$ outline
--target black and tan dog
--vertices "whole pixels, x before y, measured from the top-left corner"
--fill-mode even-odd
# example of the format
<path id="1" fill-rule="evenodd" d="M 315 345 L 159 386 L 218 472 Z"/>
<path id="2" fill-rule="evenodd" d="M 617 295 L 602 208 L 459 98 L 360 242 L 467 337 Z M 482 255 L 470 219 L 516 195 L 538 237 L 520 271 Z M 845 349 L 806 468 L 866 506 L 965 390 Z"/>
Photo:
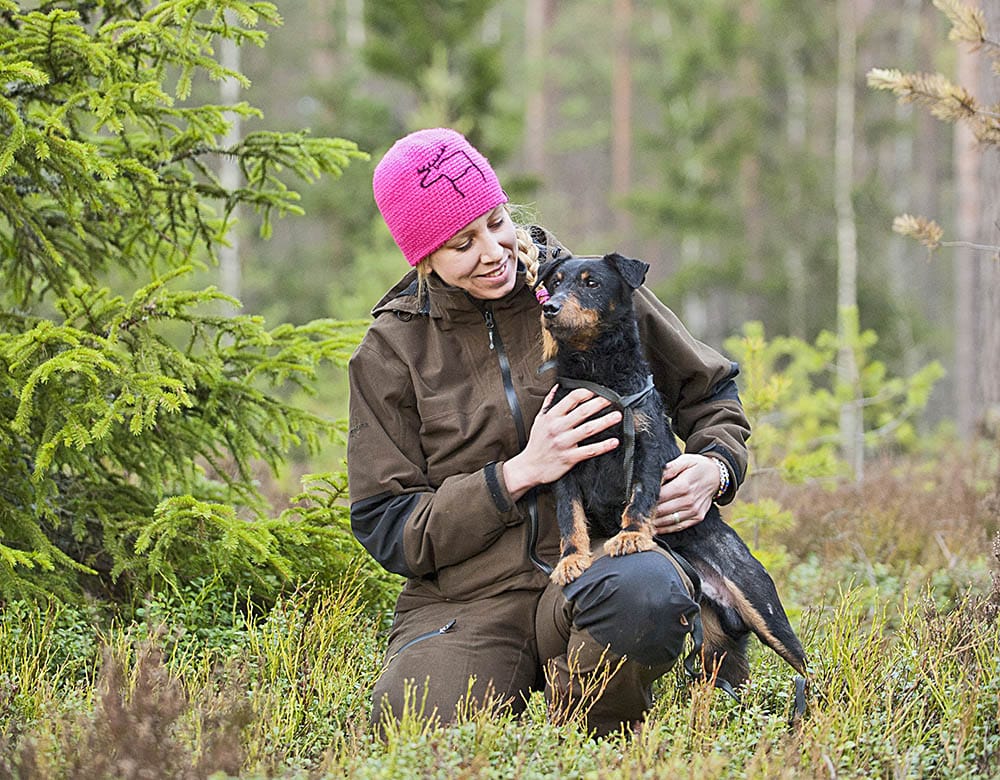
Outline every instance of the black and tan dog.
<path id="1" fill-rule="evenodd" d="M 564 585 L 580 576 L 591 564 L 590 537 L 606 538 L 605 550 L 612 556 L 652 549 L 657 543 L 680 554 L 695 570 L 700 580 L 705 668 L 723 687 L 738 686 L 748 678 L 746 646 L 750 630 L 801 674 L 807 673 L 803 649 L 788 621 L 771 577 L 713 505 L 702 523 L 668 536 L 670 540 L 654 536 L 652 521 L 665 464 L 680 454 L 661 397 L 655 389 L 642 347 L 632 301 L 633 292 L 643 283 L 648 264 L 613 253 L 603 257 L 585 258 L 569 256 L 544 263 L 539 270 L 538 289 L 544 289 L 542 322 L 547 360 L 555 357 L 559 389 L 553 403 L 577 387 L 586 387 L 611 400 L 623 413 L 623 421 L 599 437 L 617 436 L 622 444 L 615 450 L 580 463 L 554 485 L 562 552 L 551 579 Z"/>

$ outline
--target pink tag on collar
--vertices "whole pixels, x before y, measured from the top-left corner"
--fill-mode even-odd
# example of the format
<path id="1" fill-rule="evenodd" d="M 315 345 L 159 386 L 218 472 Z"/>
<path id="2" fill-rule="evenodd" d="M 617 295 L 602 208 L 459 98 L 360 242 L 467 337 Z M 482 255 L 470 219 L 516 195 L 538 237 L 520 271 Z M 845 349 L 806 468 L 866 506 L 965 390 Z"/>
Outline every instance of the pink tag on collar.
<path id="1" fill-rule="evenodd" d="M 536 298 L 540 304 L 543 304 L 549 300 L 550 294 L 544 286 L 538 286 L 535 290 L 535 294 Z"/>

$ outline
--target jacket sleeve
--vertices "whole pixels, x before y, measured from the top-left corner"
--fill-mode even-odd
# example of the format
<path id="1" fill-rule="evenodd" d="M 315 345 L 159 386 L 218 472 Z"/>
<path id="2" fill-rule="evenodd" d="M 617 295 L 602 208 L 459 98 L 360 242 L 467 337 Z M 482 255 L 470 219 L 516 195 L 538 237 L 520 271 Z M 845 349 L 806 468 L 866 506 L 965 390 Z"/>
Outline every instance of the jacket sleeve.
<path id="1" fill-rule="evenodd" d="M 738 365 L 693 337 L 673 312 L 644 286 L 634 294 L 641 335 L 654 376 L 655 383 L 662 394 L 672 417 L 674 430 L 685 443 L 686 451 L 720 457 L 727 463 L 734 478 L 726 494 L 719 499 L 719 503 L 729 503 L 745 476 L 748 460 L 747 440 L 750 435 L 750 426 L 743 409 L 735 380 L 739 372 Z"/>
<path id="2" fill-rule="evenodd" d="M 436 486 L 429 485 L 420 440 L 420 421 L 408 367 L 388 350 L 379 349 L 367 335 L 349 363 L 350 404 L 348 446 L 348 469 L 352 532 L 371 555 L 387 570 L 409 577 L 430 575 L 441 568 L 459 563 L 485 550 L 497 540 L 507 527 L 524 521 L 502 481 L 501 462 L 484 464 L 470 473 L 453 475 Z"/>

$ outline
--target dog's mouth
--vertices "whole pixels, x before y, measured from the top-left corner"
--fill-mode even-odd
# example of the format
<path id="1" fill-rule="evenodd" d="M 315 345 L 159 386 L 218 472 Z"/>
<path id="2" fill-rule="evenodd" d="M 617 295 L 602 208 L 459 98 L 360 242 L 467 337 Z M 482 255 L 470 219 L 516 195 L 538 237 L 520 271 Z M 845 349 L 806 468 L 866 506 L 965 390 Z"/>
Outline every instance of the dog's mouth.
<path id="1" fill-rule="evenodd" d="M 601 320 L 598 311 L 580 306 L 578 302 L 571 299 L 566 299 L 561 302 L 548 302 L 543 309 L 542 324 L 554 339 L 561 342 L 571 342 L 590 341 L 599 333 Z"/>

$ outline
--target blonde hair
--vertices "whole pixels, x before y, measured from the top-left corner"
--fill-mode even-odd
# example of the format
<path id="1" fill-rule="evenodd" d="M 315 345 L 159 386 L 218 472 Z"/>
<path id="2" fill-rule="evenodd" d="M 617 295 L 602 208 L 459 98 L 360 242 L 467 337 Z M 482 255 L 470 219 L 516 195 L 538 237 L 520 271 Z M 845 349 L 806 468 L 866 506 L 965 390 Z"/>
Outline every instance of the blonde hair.
<path id="1" fill-rule="evenodd" d="M 539 264 L 539 249 L 532 239 L 527 228 L 520 225 L 515 224 L 515 231 L 517 246 L 517 260 L 524 264 L 526 271 L 526 281 L 530 287 L 536 283 Z M 431 273 L 430 266 L 424 257 L 415 267 L 417 275 L 418 287 L 417 293 L 419 305 L 423 305 L 426 299 L 427 291 L 427 279 Z M 504 206 L 509 218 L 512 218 L 509 206 Z"/>

